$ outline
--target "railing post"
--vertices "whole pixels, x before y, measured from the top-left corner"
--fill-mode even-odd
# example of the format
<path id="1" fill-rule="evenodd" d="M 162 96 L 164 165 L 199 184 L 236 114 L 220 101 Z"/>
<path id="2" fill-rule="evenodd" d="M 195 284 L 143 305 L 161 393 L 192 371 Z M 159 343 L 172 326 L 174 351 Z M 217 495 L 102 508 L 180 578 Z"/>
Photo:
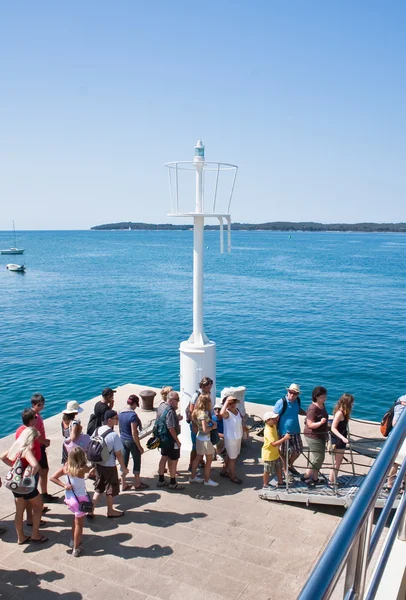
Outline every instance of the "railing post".
<path id="1" fill-rule="evenodd" d="M 331 460 L 332 466 L 332 471 L 334 474 L 335 479 L 334 486 L 334 492 L 337 496 L 338 490 L 338 481 L 337 483 L 338 475 L 338 471 L 335 467 L 334 461 L 335 455 L 333 448 L 331 436 L 331 431 L 329 431 L 328 434 L 328 443 L 330 451 Z"/>
<path id="2" fill-rule="evenodd" d="M 406 541 L 406 510 L 403 514 L 399 527 L 398 534 L 398 538 L 402 541 Z M 404 479 L 404 484 L 406 484 L 406 475 Z M 406 493 L 405 491 L 404 494 Z"/>
<path id="3" fill-rule="evenodd" d="M 355 476 L 356 475 L 355 470 L 354 460 L 352 448 L 352 444 L 350 428 L 349 422 L 347 426 L 348 428 L 348 433 L 347 431 L 348 437 L 348 443 L 350 454 L 351 463 L 352 467 L 353 476 Z"/>
<path id="4" fill-rule="evenodd" d="M 374 511 L 372 509 L 359 534 L 358 539 L 351 549 L 348 559 L 345 579 L 344 598 L 354 598 L 357 600 L 362 600 L 364 596 L 367 569 L 368 565 L 368 558 Z"/>

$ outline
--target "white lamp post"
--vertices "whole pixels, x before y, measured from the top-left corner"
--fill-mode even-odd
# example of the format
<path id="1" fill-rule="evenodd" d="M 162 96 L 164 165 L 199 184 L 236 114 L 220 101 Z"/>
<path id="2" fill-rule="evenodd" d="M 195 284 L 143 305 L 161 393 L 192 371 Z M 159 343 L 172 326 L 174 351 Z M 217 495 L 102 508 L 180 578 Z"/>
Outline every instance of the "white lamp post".
<path id="1" fill-rule="evenodd" d="M 193 270 L 193 332 L 187 341 L 180 342 L 180 374 L 181 412 L 184 414 L 192 396 L 199 386 L 200 380 L 206 376 L 213 380 L 212 399 L 216 399 L 216 343 L 208 339 L 203 330 L 203 303 L 204 279 L 203 275 L 204 251 L 204 224 L 205 218 L 218 218 L 220 225 L 220 249 L 223 253 L 223 219 L 227 220 L 228 236 L 228 251 L 231 251 L 231 218 L 229 212 L 238 166 L 222 163 L 206 162 L 204 154 L 205 149 L 203 143 L 199 140 L 195 148 L 194 160 L 168 163 L 166 165 L 169 169 L 172 211 L 168 216 L 173 217 L 192 217 L 194 225 Z M 195 170 L 196 184 L 195 212 L 180 212 L 179 207 L 179 172 Z M 232 173 L 231 191 L 227 198 L 228 204 L 226 213 L 216 213 L 216 206 L 220 173 L 227 170 Z M 204 180 L 206 172 L 210 172 L 215 181 L 212 210 L 204 212 Z M 191 449 L 191 442 L 189 426 L 183 424 L 180 438 L 182 443 L 182 453 L 188 453 Z M 174 195 L 177 202 L 174 207 Z M 175 186 L 175 194 L 172 193 Z"/>

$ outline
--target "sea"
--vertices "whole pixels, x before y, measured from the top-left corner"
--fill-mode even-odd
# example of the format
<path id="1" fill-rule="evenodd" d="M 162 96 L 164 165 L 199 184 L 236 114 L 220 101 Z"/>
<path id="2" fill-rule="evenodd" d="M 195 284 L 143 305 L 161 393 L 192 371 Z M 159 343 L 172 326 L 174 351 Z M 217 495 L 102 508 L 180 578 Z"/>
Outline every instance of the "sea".
<path id="1" fill-rule="evenodd" d="M 301 386 L 302 405 L 308 406 L 314 386 L 323 385 L 328 389 L 327 408 L 331 411 L 342 392 L 355 394 L 354 416 L 378 421 L 397 397 L 406 392 L 405 368 L 406 276 L 406 234 L 240 231 L 232 232 L 232 253 L 219 254 L 219 231 L 205 231 L 205 279 L 204 324 L 206 335 L 217 343 L 217 392 L 226 386 L 247 386 L 246 400 L 271 405 L 285 393 L 285 387 L 294 382 Z M 29 406 L 32 393 L 40 392 L 46 397 L 45 417 L 60 413 L 69 400 L 85 401 L 99 394 L 103 388 L 133 383 L 156 387 L 170 385 L 179 389 L 179 344 L 190 336 L 192 329 L 192 285 L 193 231 L 88 231 L 34 231 L 18 233 L 18 246 L 26 248 L 23 256 L 0 256 L 0 391 L 2 399 L 1 436 L 13 432 L 20 423 L 21 410 Z M 25 274 L 6 271 L 6 263 L 25 261 Z M 0 231 L 0 248 L 9 247 L 12 241 L 9 231 Z"/>

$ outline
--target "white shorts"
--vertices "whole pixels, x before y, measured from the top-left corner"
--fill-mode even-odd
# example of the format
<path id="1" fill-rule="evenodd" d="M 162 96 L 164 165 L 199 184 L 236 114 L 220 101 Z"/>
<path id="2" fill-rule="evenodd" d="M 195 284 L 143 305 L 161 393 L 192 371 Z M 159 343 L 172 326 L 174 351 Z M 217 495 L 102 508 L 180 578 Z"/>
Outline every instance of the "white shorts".
<path id="1" fill-rule="evenodd" d="M 231 459 L 236 459 L 239 455 L 240 454 L 242 438 L 236 439 L 229 439 L 225 438 L 224 440 L 227 453 L 228 457 Z"/>
<path id="2" fill-rule="evenodd" d="M 215 449 L 211 441 L 210 440 L 206 441 L 203 441 L 198 438 L 196 440 L 196 450 L 197 454 L 203 456 L 208 455 L 212 455 L 215 453 Z"/>
<path id="3" fill-rule="evenodd" d="M 395 463 L 401 466 L 406 457 L 406 439 L 405 439 L 395 460 Z"/>

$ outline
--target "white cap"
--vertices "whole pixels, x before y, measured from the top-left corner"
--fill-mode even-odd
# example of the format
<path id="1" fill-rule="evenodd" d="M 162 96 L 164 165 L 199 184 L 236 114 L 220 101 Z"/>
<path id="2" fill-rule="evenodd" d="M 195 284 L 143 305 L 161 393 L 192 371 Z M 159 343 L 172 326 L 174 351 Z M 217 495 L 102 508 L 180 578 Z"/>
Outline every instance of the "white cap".
<path id="1" fill-rule="evenodd" d="M 263 418 L 264 422 L 265 422 L 270 419 L 274 419 L 279 417 L 280 416 L 276 413 L 272 411 L 268 411 L 264 413 Z"/>

